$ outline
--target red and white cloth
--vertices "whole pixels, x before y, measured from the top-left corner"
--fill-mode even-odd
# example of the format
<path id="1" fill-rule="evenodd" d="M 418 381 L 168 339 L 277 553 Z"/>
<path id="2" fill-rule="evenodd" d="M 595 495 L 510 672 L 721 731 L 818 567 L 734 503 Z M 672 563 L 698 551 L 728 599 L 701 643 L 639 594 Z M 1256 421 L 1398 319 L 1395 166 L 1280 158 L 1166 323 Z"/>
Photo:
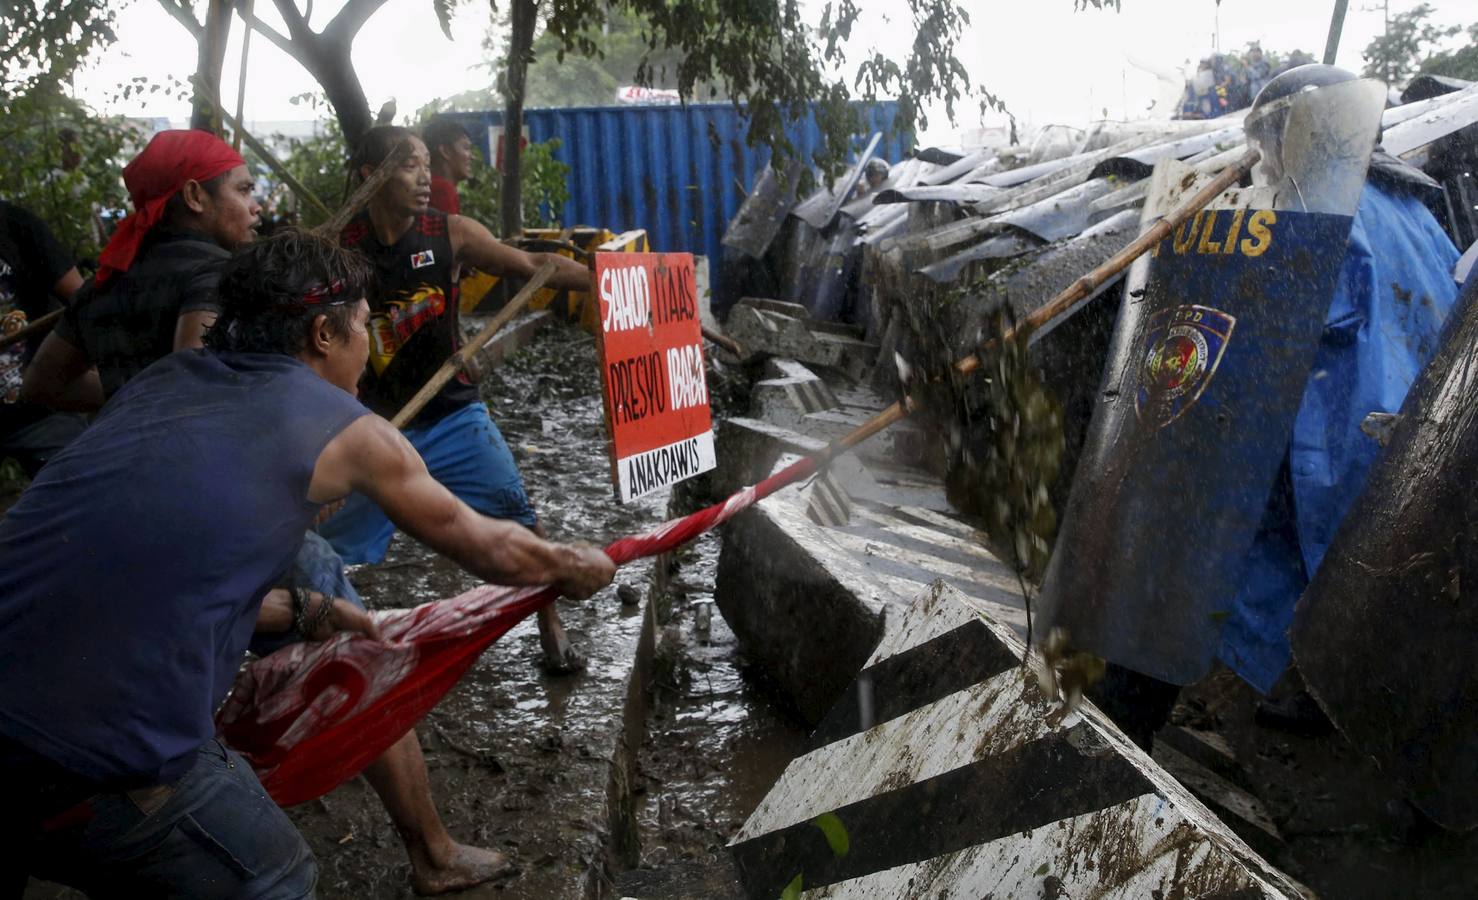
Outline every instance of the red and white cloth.
<path id="1" fill-rule="evenodd" d="M 355 634 L 341 633 L 326 642 L 296 644 L 249 664 L 238 675 L 232 693 L 216 718 L 218 731 L 226 742 L 251 762 L 268 792 L 279 805 L 289 806 L 319 797 L 353 777 L 398 740 L 434 707 L 487 647 L 531 613 L 558 597 L 553 588 L 507 588 L 484 586 L 450 599 L 376 614 L 385 642 L 375 642 Z M 726 521 L 778 489 L 815 473 L 820 461 L 808 457 L 710 507 L 665 524 L 644 535 L 619 539 L 605 549 L 617 565 L 671 550 Z"/>

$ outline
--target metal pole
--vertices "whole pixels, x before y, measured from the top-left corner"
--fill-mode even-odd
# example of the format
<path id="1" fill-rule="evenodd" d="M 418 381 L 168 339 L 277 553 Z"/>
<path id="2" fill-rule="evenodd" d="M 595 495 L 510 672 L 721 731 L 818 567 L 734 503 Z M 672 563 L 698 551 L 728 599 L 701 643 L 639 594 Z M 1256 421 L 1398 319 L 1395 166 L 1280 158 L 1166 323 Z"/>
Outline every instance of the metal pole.
<path id="1" fill-rule="evenodd" d="M 1326 43 L 1323 59 L 1324 65 L 1334 65 L 1337 53 L 1343 26 L 1348 6 L 1348 0 L 1336 0 Z"/>

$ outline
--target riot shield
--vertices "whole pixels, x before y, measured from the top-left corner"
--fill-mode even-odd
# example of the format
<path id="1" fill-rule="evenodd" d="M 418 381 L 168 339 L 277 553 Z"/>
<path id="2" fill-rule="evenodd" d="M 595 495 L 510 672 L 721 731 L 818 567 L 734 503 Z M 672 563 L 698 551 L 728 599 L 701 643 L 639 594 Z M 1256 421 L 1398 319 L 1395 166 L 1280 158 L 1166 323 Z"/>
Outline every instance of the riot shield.
<path id="1" fill-rule="evenodd" d="M 1446 329 L 1442 344 L 1409 393 L 1387 448 L 1348 515 L 1297 609 L 1291 633 L 1294 656 L 1304 680 L 1326 713 L 1356 748 L 1370 756 L 1432 819 L 1453 830 L 1478 827 L 1478 636 L 1478 497 L 1473 488 L 1478 472 L 1478 282 L 1470 279 Z"/>
<path id="2" fill-rule="evenodd" d="M 1287 446 L 1336 281 L 1380 117 L 1385 90 L 1378 82 L 1354 81 L 1296 95 L 1263 124 L 1280 157 L 1262 172 L 1276 179 L 1266 190 L 1232 190 L 1163 241 L 1147 264 L 1143 291 L 1127 296 L 1117 321 L 1096 409 L 1042 590 L 1040 636 L 1063 628 L 1069 645 L 1165 681 L 1186 684 L 1205 675 L 1220 642 L 1220 631 L 1240 586 L 1242 568 Z M 1156 178 L 1160 191 L 1181 191 L 1192 181 Z M 1146 215 L 1165 205 L 1164 198 L 1150 198 Z"/>

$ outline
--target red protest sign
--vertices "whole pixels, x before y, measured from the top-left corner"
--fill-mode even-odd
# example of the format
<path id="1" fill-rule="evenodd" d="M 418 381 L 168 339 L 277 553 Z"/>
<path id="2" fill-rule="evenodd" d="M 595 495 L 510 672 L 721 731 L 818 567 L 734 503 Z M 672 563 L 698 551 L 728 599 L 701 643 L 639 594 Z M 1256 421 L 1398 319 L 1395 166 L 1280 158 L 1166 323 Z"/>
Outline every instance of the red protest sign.
<path id="1" fill-rule="evenodd" d="M 618 499 L 624 502 L 714 468 L 716 464 L 692 256 L 685 253 L 597 253 L 593 274 L 600 311 L 599 349 L 606 419 Z"/>

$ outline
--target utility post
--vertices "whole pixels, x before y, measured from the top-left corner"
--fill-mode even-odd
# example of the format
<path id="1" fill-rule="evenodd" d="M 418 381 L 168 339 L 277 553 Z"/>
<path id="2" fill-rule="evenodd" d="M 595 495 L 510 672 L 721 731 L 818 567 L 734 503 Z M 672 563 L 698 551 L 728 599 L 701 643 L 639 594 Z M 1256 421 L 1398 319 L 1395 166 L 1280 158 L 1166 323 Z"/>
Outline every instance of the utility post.
<path id="1" fill-rule="evenodd" d="M 1344 21 L 1348 6 L 1348 0 L 1335 0 L 1335 4 L 1322 61 L 1326 65 L 1334 65 L 1341 36 Z"/>

